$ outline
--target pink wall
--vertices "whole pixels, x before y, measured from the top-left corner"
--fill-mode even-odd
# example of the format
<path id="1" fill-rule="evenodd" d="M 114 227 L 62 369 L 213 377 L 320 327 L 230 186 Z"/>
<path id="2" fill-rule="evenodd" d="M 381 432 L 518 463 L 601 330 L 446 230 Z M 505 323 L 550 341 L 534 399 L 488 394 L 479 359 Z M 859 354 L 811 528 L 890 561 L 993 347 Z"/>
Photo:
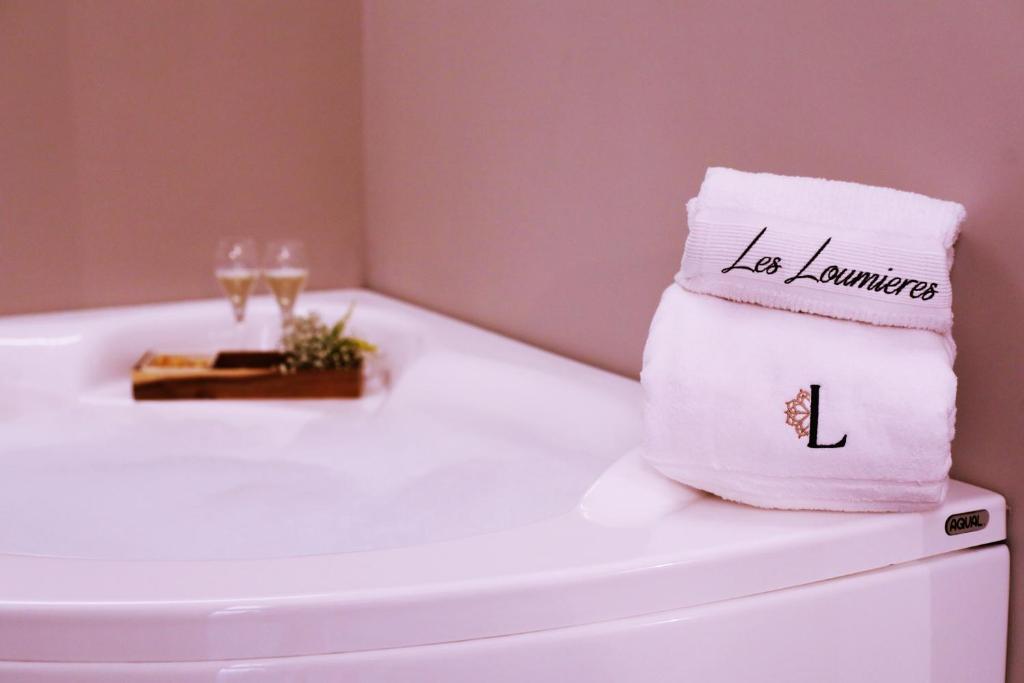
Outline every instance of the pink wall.
<path id="1" fill-rule="evenodd" d="M 648 323 L 661 291 L 677 268 L 685 235 L 683 203 L 696 192 L 706 165 L 839 178 L 906 189 L 963 202 L 970 212 L 954 270 L 960 391 L 954 474 L 1005 493 L 1013 506 L 1024 506 L 1024 366 L 1021 355 L 1024 332 L 1024 249 L 1020 224 L 1024 213 L 1024 3 L 847 2 L 635 2 L 580 0 L 532 3 L 458 1 L 366 3 L 364 20 L 365 106 L 367 163 L 367 282 L 372 286 L 625 374 L 636 375 Z M 1024 682 L 1024 628 L 1018 628 L 1010 665 Z M 1024 524 L 1012 523 L 1012 544 L 1024 546 Z M 1019 570 L 1014 596 L 1024 596 Z"/>
<path id="2" fill-rule="evenodd" d="M 211 273 L 213 249 L 219 234 L 243 232 L 263 239 L 278 235 L 296 236 L 317 247 L 312 252 L 312 286 L 352 285 L 360 280 L 362 201 L 361 175 L 360 12 L 359 2 L 242 0 L 212 2 L 108 0 L 102 2 L 6 0 L 0 3 L 0 262 L 5 284 L 0 313 L 214 295 L 218 292 Z"/>

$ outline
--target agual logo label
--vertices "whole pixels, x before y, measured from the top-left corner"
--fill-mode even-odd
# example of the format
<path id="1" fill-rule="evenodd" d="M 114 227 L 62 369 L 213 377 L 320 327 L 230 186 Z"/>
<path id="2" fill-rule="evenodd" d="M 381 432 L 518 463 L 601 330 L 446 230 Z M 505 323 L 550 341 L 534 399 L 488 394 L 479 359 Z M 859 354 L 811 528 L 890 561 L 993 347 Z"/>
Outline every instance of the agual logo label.
<path id="1" fill-rule="evenodd" d="M 955 514 L 948 517 L 945 523 L 945 530 L 946 534 L 951 536 L 981 530 L 987 526 L 989 519 L 989 513 L 986 509 Z"/>

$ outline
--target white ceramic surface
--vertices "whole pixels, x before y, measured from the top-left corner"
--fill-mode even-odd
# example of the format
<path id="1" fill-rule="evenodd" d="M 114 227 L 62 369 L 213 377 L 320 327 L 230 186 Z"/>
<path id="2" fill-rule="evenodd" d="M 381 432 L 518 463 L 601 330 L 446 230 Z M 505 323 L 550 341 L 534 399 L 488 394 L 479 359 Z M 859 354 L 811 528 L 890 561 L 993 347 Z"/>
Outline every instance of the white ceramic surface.
<path id="1" fill-rule="evenodd" d="M 14 683 L 327 683 L 358 681 L 475 683 L 572 682 L 603 683 L 776 683 L 1004 683 L 1008 558 L 1006 545 L 992 545 L 812 584 L 699 606 L 573 627 L 415 647 L 281 658 L 148 663 L 68 663 L 0 662 L 0 681 Z"/>
<path id="2" fill-rule="evenodd" d="M 640 396 L 637 384 L 367 291 L 305 294 L 303 304 L 333 317 L 355 299 L 354 329 L 386 349 L 367 398 L 346 402 L 200 402 L 133 404 L 126 372 L 143 349 L 206 350 L 232 336 L 226 302 L 215 301 L 0 319 L 0 663 L 0 680 L 319 681 L 347 673 L 361 680 L 409 680 L 409 662 L 438 660 L 435 680 L 481 680 L 488 676 L 488 644 L 512 643 L 502 680 L 544 680 L 530 671 L 532 641 L 538 654 L 565 651 L 551 678 L 562 681 L 575 662 L 588 680 L 603 680 L 679 636 L 702 643 L 693 665 L 731 656 L 755 619 L 813 633 L 805 620 L 833 618 L 845 598 L 892 624 L 884 638 L 906 640 L 909 672 L 937 663 L 939 641 L 911 636 L 924 626 L 941 633 L 941 619 L 986 624 L 973 632 L 987 644 L 962 665 L 996 672 L 993 653 L 1005 647 L 1006 552 L 960 550 L 1005 538 L 1005 508 L 1001 496 L 955 481 L 944 507 L 926 513 L 890 514 L 767 511 L 729 503 L 663 479 L 628 451 L 640 439 Z M 991 520 L 984 530 L 951 536 L 943 528 L 949 514 L 987 509 Z M 273 340 L 271 303 L 257 299 L 247 336 L 263 345 Z M 817 642 L 793 641 L 791 654 L 849 652 L 838 633 L 820 630 Z M 807 593 L 812 584 L 845 576 L 833 592 Z M 684 624 L 717 623 L 703 641 Z M 909 680 L 882 669 L 878 680 Z M 581 658 L 605 656 L 605 668 Z M 958 580 L 966 587 L 958 593 L 944 591 Z M 965 588 L 984 573 L 985 585 Z"/>
<path id="3" fill-rule="evenodd" d="M 358 302 L 350 325 L 383 348 L 366 396 L 358 401 L 212 401 L 132 402 L 127 370 L 144 350 L 202 351 L 224 346 L 259 346 L 274 342 L 279 329 L 276 308 L 267 299 L 255 301 L 242 334 L 236 334 L 223 302 L 122 309 L 98 313 L 9 319 L 0 325 L 0 417 L 2 421 L 0 519 L 20 519 L 17 525 L 0 525 L 0 553 L 116 560 L 238 560 L 363 551 L 452 539 L 521 525 L 570 511 L 597 476 L 638 440 L 636 387 L 608 374 L 588 372 L 517 344 L 495 342 L 491 335 L 362 293 L 303 296 L 302 303 L 332 320 L 341 316 L 350 300 Z"/>

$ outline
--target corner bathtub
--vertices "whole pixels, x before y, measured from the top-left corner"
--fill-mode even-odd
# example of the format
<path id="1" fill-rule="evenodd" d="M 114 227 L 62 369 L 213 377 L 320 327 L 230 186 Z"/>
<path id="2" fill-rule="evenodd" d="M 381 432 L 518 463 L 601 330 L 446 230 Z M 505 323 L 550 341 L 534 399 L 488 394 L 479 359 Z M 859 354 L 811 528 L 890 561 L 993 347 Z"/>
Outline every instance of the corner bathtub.
<path id="1" fill-rule="evenodd" d="M 355 300 L 354 330 L 383 348 L 364 398 L 346 401 L 201 401 L 133 403 L 128 371 L 143 350 L 195 351 L 275 341 L 277 316 L 269 299 L 255 298 L 244 330 L 232 331 L 226 302 L 212 301 L 0 318 L 0 682 L 497 681 L 998 680 L 1005 637 L 1005 511 L 1000 496 L 954 481 L 946 507 L 930 513 L 887 515 L 763 511 L 725 502 L 660 478 L 630 452 L 641 439 L 641 395 L 637 384 L 368 291 L 307 293 L 300 303 L 333 319 Z M 986 508 L 992 521 L 978 533 L 948 536 L 940 528 L 949 513 Z M 971 655 L 941 656 L 966 631 L 977 643 Z M 958 593 L 936 587 L 969 575 Z M 956 629 L 940 617 L 956 614 Z"/>

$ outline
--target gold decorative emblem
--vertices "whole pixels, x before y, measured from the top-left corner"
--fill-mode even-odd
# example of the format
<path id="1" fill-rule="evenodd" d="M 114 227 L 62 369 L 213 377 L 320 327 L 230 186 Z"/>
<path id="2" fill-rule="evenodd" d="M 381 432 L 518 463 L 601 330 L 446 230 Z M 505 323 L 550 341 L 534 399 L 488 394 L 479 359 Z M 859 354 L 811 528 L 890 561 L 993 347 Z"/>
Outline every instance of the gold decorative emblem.
<path id="1" fill-rule="evenodd" d="M 786 424 L 794 428 L 798 439 L 809 435 L 809 430 L 807 425 L 810 415 L 810 403 L 811 394 L 806 390 L 801 388 L 795 398 L 785 402 Z"/>

